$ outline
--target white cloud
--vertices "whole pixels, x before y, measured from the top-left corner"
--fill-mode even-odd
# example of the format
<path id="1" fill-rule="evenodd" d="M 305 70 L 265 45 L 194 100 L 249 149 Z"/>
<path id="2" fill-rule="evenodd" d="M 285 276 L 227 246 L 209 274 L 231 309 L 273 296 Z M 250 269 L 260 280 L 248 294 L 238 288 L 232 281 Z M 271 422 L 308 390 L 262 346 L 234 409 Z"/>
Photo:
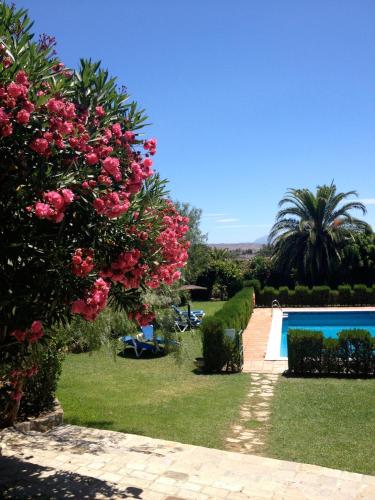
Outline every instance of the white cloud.
<path id="1" fill-rule="evenodd" d="M 271 224 L 234 224 L 236 225 L 221 226 L 221 225 L 216 227 L 223 229 L 242 228 L 269 228 L 273 225 Z"/>
<path id="2" fill-rule="evenodd" d="M 366 205 L 375 205 L 375 198 L 370 198 L 368 199 L 360 199 L 359 201 L 365 204 Z"/>
<path id="3" fill-rule="evenodd" d="M 216 222 L 221 223 L 227 223 L 236 222 L 239 220 L 236 218 L 223 218 L 225 219 L 220 219 L 216 220 Z"/>
<path id="4" fill-rule="evenodd" d="M 210 217 L 208 218 L 215 217 L 221 217 L 229 215 L 226 213 L 205 213 L 201 216 L 204 217 Z"/>

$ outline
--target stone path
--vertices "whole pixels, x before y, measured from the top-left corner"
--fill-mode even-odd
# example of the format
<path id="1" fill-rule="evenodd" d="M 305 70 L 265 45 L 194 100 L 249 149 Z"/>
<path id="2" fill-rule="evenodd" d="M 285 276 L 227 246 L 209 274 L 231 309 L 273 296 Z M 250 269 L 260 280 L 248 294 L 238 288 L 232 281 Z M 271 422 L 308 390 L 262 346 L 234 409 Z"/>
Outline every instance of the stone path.
<path id="1" fill-rule="evenodd" d="M 1 499 L 24 499 L 117 499 L 132 498 L 148 500 L 176 500 L 189 499 L 202 500 L 227 498 L 232 500 L 259 499 L 323 499 L 338 500 L 375 498 L 375 477 L 356 474 L 321 467 L 199 447 L 145 437 L 67 425 L 63 425 L 44 434 L 33 431 L 24 434 L 19 431 L 7 430 L 2 432 L 2 455 L 0 459 L 0 485 Z"/>
<path id="2" fill-rule="evenodd" d="M 226 449 L 237 452 L 244 453 L 260 453 L 263 448 L 265 436 L 269 428 L 270 407 L 275 385 L 278 379 L 279 375 L 273 374 L 259 374 L 255 373 L 251 375 L 251 386 L 246 399 L 242 405 L 240 411 L 240 421 L 232 427 L 230 437 L 226 438 L 227 444 Z"/>
<path id="3" fill-rule="evenodd" d="M 244 362 L 243 371 L 254 373 L 273 373 L 275 374 L 284 372 L 287 368 L 287 361 L 265 361 L 265 357 L 272 318 L 272 308 L 256 308 L 253 312 L 249 322 L 243 333 L 244 357 Z"/>

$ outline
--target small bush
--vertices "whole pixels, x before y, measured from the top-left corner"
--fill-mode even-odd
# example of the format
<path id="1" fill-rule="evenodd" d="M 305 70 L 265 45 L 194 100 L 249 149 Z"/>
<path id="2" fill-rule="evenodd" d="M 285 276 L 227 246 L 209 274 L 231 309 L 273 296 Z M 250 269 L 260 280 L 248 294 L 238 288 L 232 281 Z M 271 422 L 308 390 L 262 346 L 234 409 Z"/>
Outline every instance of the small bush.
<path id="1" fill-rule="evenodd" d="M 294 301 L 299 305 L 310 305 L 310 291 L 308 287 L 307 286 L 297 285 L 295 289 Z"/>
<path id="2" fill-rule="evenodd" d="M 339 299 L 340 305 L 351 305 L 352 303 L 352 293 L 351 286 L 349 285 L 340 285 L 339 287 L 338 285 Z"/>
<path id="3" fill-rule="evenodd" d="M 343 373 L 350 375 L 361 376 L 373 376 L 375 373 L 375 337 L 371 337 L 370 333 L 365 330 L 344 330 L 339 333 L 337 339 L 329 338 L 324 338 L 322 332 L 318 332 L 310 330 L 289 330 L 287 338 L 288 342 L 288 366 L 290 372 L 297 375 L 318 374 L 336 375 Z"/>
<path id="4" fill-rule="evenodd" d="M 52 409 L 54 404 L 55 394 L 62 367 L 62 362 L 64 358 L 63 347 L 54 339 L 52 339 L 44 349 L 39 351 L 35 360 L 39 370 L 37 374 L 26 380 L 23 390 L 24 396 L 21 401 L 19 416 L 25 417 L 38 415 L 40 412 Z"/>
<path id="5" fill-rule="evenodd" d="M 364 374 L 368 374 L 374 371 L 374 362 L 373 341 L 369 332 L 365 330 L 357 329 L 351 330 L 344 330 L 339 333 L 338 340 L 338 344 L 345 368 L 346 373 L 353 373 L 357 375 Z"/>
<path id="6" fill-rule="evenodd" d="M 289 295 L 289 288 L 285 286 L 283 286 L 279 288 L 278 293 L 278 299 L 280 303 L 280 305 L 285 306 L 286 306 L 290 304 Z"/>
<path id="7" fill-rule="evenodd" d="M 339 351 L 338 339 L 330 338 L 323 338 L 322 365 L 322 372 L 328 374 L 341 373 L 342 369 L 342 366 L 339 361 L 338 351 Z"/>
<path id="8" fill-rule="evenodd" d="M 323 306 L 329 304 L 330 298 L 330 287 L 326 286 L 314 286 L 311 291 L 311 305 L 318 306 Z"/>
<path id="9" fill-rule="evenodd" d="M 272 303 L 272 301 L 278 298 L 276 289 L 273 287 L 267 287 L 269 286 L 265 287 L 264 286 L 262 300 L 263 298 L 263 304 L 267 306 L 267 307 L 271 307 Z"/>
<path id="10" fill-rule="evenodd" d="M 360 284 L 358 284 L 353 286 L 353 303 L 356 305 L 366 305 L 371 303 L 371 289 L 368 289 L 366 285 Z"/>
<path id="11" fill-rule="evenodd" d="M 294 329 L 289 330 L 287 335 L 288 351 L 288 367 L 291 372 L 302 375 L 308 373 L 319 371 L 321 370 L 321 361 L 323 341 L 323 334 L 324 333 L 310 330 Z"/>
<path id="12" fill-rule="evenodd" d="M 329 301 L 329 305 L 338 305 L 340 304 L 339 299 L 339 291 L 337 290 L 330 290 Z"/>

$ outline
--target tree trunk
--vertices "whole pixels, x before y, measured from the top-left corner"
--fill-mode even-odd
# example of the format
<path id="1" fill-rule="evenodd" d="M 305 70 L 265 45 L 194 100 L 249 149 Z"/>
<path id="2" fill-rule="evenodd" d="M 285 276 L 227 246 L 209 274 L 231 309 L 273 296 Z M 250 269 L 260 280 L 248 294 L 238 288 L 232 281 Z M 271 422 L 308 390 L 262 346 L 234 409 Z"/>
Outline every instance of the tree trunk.
<path id="1" fill-rule="evenodd" d="M 20 406 L 20 400 L 17 400 L 11 399 L 8 404 L 6 413 L 5 422 L 5 426 L 13 426 L 16 421 L 18 414 Z M 14 391 L 17 392 L 22 391 L 23 386 L 24 384 L 24 380 L 20 379 L 14 388 Z"/>

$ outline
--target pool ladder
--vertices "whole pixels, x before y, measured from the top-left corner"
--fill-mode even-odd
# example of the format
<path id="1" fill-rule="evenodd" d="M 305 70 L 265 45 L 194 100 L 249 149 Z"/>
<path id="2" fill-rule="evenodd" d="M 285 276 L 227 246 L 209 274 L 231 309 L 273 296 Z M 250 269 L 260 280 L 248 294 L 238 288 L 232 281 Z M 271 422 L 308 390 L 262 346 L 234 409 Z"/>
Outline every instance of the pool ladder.
<path id="1" fill-rule="evenodd" d="M 277 309 L 282 310 L 281 306 L 278 300 L 274 299 L 272 302 L 272 311 L 275 308 L 279 308 Z"/>

